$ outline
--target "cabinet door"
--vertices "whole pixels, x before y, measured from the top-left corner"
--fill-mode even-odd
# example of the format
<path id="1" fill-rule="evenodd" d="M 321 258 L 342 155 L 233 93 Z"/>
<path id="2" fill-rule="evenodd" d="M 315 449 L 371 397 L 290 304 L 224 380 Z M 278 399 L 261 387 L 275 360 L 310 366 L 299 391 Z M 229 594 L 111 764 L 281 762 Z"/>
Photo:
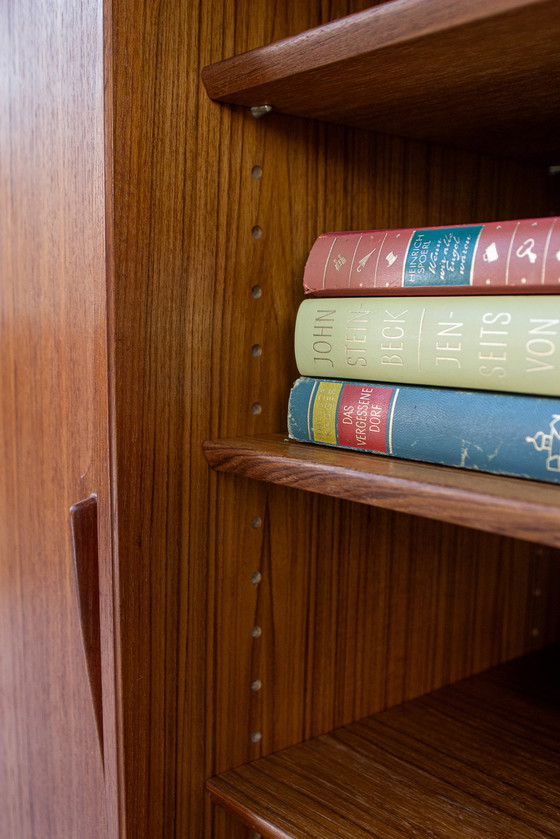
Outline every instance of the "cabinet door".
<path id="1" fill-rule="evenodd" d="M 2 836 L 20 839 L 97 839 L 107 836 L 107 813 L 101 741 L 101 669 L 97 559 L 108 540 L 108 505 L 104 187 L 102 3 L 6 1 L 0 9 L 0 74 L 2 81 L 0 120 L 0 786 Z M 77 561 L 82 564 L 82 614 L 76 596 L 69 508 L 90 497 L 73 512 Z"/>

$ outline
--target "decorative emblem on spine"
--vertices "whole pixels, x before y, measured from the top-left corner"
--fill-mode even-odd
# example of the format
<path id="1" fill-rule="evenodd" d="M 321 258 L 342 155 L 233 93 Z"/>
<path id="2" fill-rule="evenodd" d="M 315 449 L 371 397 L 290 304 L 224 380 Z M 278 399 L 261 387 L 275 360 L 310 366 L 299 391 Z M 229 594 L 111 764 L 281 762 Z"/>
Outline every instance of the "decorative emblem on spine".
<path id="1" fill-rule="evenodd" d="M 560 415 L 554 415 L 549 426 L 549 433 L 542 431 L 537 431 L 533 437 L 526 436 L 526 442 L 532 443 L 537 451 L 547 452 L 546 468 L 550 471 L 560 471 Z"/>
<path id="2" fill-rule="evenodd" d="M 385 258 L 389 267 L 396 261 L 397 257 L 397 256 L 392 250 Z"/>
<path id="3" fill-rule="evenodd" d="M 359 260 L 357 270 L 358 274 L 359 273 L 364 269 L 368 261 L 376 249 L 375 248 Z"/>

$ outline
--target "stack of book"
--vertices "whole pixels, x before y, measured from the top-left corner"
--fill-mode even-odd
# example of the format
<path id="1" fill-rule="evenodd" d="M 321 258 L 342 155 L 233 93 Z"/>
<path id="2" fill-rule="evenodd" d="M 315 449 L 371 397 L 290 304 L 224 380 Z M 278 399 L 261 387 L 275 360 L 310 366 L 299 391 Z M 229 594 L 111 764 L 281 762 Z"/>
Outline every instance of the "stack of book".
<path id="1" fill-rule="evenodd" d="M 320 235 L 309 255 L 303 276 L 306 296 L 299 309 L 295 329 L 295 353 L 299 376 L 290 393 L 287 428 L 291 439 L 494 473 L 560 483 L 560 220 L 556 217 L 437 228 L 364 231 Z"/>

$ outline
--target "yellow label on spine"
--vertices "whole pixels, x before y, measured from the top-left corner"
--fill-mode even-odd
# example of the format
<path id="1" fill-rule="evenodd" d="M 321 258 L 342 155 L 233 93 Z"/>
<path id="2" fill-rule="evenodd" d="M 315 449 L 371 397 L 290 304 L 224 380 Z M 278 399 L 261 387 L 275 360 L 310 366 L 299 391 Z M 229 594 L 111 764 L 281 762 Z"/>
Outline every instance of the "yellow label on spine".
<path id="1" fill-rule="evenodd" d="M 336 445 L 337 441 L 337 409 L 340 393 L 344 384 L 338 382 L 321 382 L 316 391 L 313 407 L 312 421 L 313 433 L 313 439 L 318 442 Z"/>

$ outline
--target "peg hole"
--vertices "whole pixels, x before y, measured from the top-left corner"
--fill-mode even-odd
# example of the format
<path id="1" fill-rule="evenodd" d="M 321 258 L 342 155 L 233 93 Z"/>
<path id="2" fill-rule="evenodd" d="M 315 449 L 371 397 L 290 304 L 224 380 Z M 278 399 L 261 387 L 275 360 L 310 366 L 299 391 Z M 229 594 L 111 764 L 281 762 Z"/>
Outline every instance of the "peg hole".
<path id="1" fill-rule="evenodd" d="M 253 179 L 257 180 L 261 178 L 263 173 L 262 167 L 258 165 L 256 165 L 252 167 L 251 174 L 253 178 Z"/>
<path id="2" fill-rule="evenodd" d="M 256 285 L 252 287 L 251 292 L 251 296 L 255 299 L 259 299 L 262 295 L 262 288 L 258 285 Z"/>
<path id="3" fill-rule="evenodd" d="M 257 225 L 255 225 L 252 229 L 251 233 L 254 240 L 258 240 L 262 238 L 263 232 L 261 227 Z"/>
<path id="4" fill-rule="evenodd" d="M 251 413 L 254 415 L 260 415 L 262 412 L 262 406 L 260 403 L 256 402 L 252 404 L 251 409 Z"/>

